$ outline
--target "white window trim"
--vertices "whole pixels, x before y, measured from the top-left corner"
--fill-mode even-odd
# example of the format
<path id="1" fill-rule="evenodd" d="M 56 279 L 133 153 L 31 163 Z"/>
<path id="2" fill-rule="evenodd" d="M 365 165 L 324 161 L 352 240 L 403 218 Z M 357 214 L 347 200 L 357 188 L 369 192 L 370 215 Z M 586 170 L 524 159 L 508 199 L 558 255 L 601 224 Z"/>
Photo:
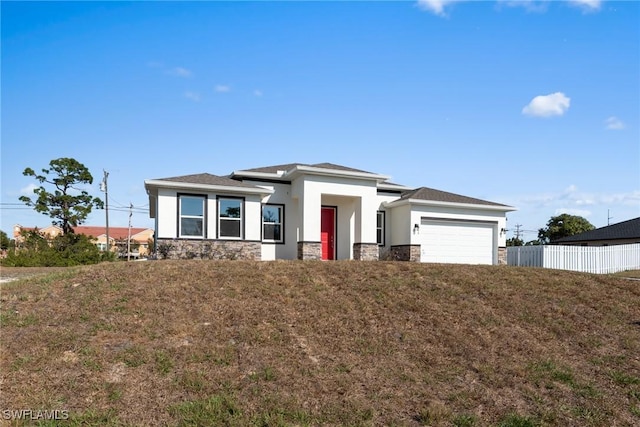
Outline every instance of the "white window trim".
<path id="1" fill-rule="evenodd" d="M 178 237 L 182 239 L 204 239 L 206 234 L 206 203 L 207 197 L 202 195 L 186 194 L 180 194 L 178 197 Z M 198 198 L 202 200 L 202 216 L 186 215 L 182 215 L 182 197 Z M 202 220 L 202 235 L 182 235 L 182 218 L 193 218 Z"/>
<path id="2" fill-rule="evenodd" d="M 216 202 L 217 208 L 217 235 L 218 239 L 223 240 L 244 240 L 244 224 L 243 220 L 244 214 L 244 205 L 245 201 L 244 198 L 232 197 L 218 197 Z M 235 200 L 240 202 L 240 214 L 239 218 L 228 218 L 220 216 L 220 202 L 223 200 Z M 239 221 L 240 225 L 239 229 L 240 233 L 240 237 L 230 236 L 221 236 L 221 221 Z"/>

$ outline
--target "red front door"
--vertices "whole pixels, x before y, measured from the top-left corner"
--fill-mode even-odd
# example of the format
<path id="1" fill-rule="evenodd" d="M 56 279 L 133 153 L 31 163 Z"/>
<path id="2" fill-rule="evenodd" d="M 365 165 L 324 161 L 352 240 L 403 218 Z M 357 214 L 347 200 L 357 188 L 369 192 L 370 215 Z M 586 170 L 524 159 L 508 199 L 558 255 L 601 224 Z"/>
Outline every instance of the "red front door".
<path id="1" fill-rule="evenodd" d="M 321 207 L 321 237 L 322 259 L 325 260 L 335 260 L 335 217 L 336 212 L 335 208 L 327 207 Z"/>

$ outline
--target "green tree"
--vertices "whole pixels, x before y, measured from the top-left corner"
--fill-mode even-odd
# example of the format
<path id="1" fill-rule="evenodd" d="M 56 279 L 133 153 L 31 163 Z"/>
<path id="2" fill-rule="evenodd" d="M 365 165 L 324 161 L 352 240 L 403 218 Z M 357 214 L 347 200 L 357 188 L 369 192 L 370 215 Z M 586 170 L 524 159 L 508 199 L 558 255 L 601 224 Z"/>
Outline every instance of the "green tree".
<path id="1" fill-rule="evenodd" d="M 522 246 L 524 245 L 524 241 L 518 237 L 514 237 L 506 240 L 506 246 Z"/>
<path id="2" fill-rule="evenodd" d="M 580 216 L 576 216 L 567 214 L 562 214 L 560 215 L 551 217 L 547 223 L 547 227 L 539 229 L 538 234 L 538 240 L 542 243 L 549 243 L 561 238 L 570 236 L 595 229 L 595 227 L 584 218 Z"/>
<path id="3" fill-rule="evenodd" d="M 42 185 L 33 191 L 37 198 L 33 200 L 25 195 L 18 198 L 27 205 L 33 207 L 36 211 L 47 215 L 53 219 L 52 223 L 60 226 L 66 234 L 73 234 L 73 227 L 83 223 L 93 208 L 103 208 L 103 203 L 99 198 L 90 196 L 87 191 L 78 188 L 78 184 L 92 184 L 93 178 L 90 172 L 83 164 L 72 158 L 61 158 L 50 161 L 48 169 L 42 169 L 42 174 L 37 174 L 30 167 L 24 170 L 23 175 L 35 177 L 42 184 L 49 184 L 53 186 L 53 191 L 49 191 Z"/>
<path id="4" fill-rule="evenodd" d="M 1 250 L 5 250 L 9 248 L 11 241 L 8 236 L 5 232 L 0 230 L 0 248 Z"/>

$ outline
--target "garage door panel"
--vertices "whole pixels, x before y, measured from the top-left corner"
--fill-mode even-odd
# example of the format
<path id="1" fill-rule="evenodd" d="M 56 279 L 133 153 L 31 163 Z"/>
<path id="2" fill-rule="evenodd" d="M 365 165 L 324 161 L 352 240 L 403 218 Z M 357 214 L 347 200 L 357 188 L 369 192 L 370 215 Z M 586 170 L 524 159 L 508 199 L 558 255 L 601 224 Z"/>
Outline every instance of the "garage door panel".
<path id="1" fill-rule="evenodd" d="M 495 224 L 491 223 L 453 221 L 422 220 L 420 231 L 421 261 L 426 262 L 453 263 L 480 264 L 493 264 L 493 239 Z"/>

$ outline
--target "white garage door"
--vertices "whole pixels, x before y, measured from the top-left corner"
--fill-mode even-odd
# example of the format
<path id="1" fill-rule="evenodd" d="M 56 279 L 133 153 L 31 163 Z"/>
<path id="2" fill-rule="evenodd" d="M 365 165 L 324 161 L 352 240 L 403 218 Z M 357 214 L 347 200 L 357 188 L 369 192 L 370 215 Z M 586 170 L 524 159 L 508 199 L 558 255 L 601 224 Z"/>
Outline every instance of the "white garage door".
<path id="1" fill-rule="evenodd" d="M 493 264 L 493 248 L 495 223 L 481 222 L 440 220 L 422 219 L 420 230 L 421 262 L 477 264 Z"/>

